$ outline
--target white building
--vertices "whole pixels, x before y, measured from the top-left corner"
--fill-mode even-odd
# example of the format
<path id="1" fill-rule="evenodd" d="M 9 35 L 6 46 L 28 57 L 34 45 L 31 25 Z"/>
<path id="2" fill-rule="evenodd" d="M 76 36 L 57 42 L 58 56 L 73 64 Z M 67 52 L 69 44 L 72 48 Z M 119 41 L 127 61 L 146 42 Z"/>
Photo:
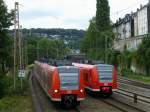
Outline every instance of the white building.
<path id="1" fill-rule="evenodd" d="M 146 4 L 144 7 L 141 6 L 140 10 L 137 11 L 138 17 L 138 35 L 143 35 L 148 34 L 148 8 Z"/>
<path id="2" fill-rule="evenodd" d="M 117 39 L 126 39 L 131 37 L 131 30 L 132 18 L 130 14 L 128 14 L 122 19 L 120 19 L 116 22 L 114 26 L 114 31 L 116 32 L 114 32 L 116 36 Z"/>
<path id="3" fill-rule="evenodd" d="M 126 45 L 128 50 L 137 49 L 137 48 L 142 41 L 143 36 L 149 34 L 150 32 L 150 1 L 147 5 L 143 6 L 141 5 L 140 9 L 137 9 L 137 12 L 129 14 L 125 14 L 127 15 L 122 19 L 118 18 L 120 19 L 114 24 L 114 30 L 113 30 L 115 34 L 116 40 L 115 38 L 114 47 L 117 51 L 118 50 L 122 51 L 125 45 Z"/>

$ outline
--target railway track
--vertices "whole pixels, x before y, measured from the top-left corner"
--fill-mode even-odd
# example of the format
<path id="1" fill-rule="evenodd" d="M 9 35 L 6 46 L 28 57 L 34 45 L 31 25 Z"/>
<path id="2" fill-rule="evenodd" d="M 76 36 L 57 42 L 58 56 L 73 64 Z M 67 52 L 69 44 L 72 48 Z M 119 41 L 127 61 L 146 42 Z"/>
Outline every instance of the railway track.
<path id="1" fill-rule="evenodd" d="M 35 112 L 42 112 L 42 108 L 38 98 L 37 97 L 36 90 L 34 86 L 33 85 L 33 78 L 32 73 L 30 74 L 29 83 L 31 92 L 33 105 L 34 109 Z"/>
<path id="2" fill-rule="evenodd" d="M 143 110 L 135 107 L 128 104 L 115 99 L 112 97 L 108 99 L 101 99 L 102 102 L 103 100 L 103 102 L 108 104 L 118 109 L 123 112 L 131 112 L 129 111 L 136 112 L 147 112 Z"/>
<path id="3" fill-rule="evenodd" d="M 139 94 L 135 92 L 132 92 L 127 90 L 121 89 L 117 89 L 119 90 L 115 91 L 115 93 L 120 94 L 122 95 L 130 98 L 133 99 L 134 103 L 137 103 L 139 101 L 145 103 L 150 104 L 150 97 Z"/>
<path id="4" fill-rule="evenodd" d="M 87 97 L 91 97 L 96 100 L 101 102 L 105 102 L 104 103 L 117 109 L 122 112 L 149 112 L 147 111 L 146 111 L 136 107 L 137 106 L 133 106 L 129 104 L 116 99 L 112 97 L 105 99 L 107 98 L 103 98 L 98 96 L 94 97 L 96 96 L 87 95 Z"/>
<path id="5" fill-rule="evenodd" d="M 144 84 L 140 82 L 135 81 L 125 78 L 118 78 L 118 82 L 121 83 L 129 84 L 135 86 L 147 89 L 150 89 L 150 85 L 148 84 Z"/>

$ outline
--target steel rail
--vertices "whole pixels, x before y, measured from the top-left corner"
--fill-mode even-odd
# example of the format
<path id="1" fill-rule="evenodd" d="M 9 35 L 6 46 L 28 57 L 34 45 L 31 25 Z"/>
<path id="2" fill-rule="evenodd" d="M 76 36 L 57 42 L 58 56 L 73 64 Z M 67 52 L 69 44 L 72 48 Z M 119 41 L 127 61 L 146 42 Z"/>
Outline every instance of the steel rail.
<path id="1" fill-rule="evenodd" d="M 132 92 L 127 90 L 121 89 L 120 88 L 118 90 L 120 90 L 120 91 L 115 91 L 115 92 L 125 96 L 130 97 L 130 98 L 133 98 L 135 103 L 137 103 L 138 100 L 148 104 L 147 103 L 150 104 L 150 101 L 144 100 L 144 99 L 149 99 L 150 100 L 150 97 L 139 94 L 137 94 L 138 93 Z M 137 97 L 139 96 L 142 97 L 142 98 Z M 122 92 L 125 92 L 125 93 L 122 93 Z M 120 91 L 122 91 L 121 93 Z M 131 94 L 131 95 L 128 95 Z M 144 98 L 144 99 L 141 99 Z"/>
<path id="2" fill-rule="evenodd" d="M 148 84 L 146 84 L 136 81 L 125 78 L 118 78 L 118 82 L 121 82 L 126 84 L 127 83 L 131 85 L 143 88 L 148 89 L 150 89 L 150 85 Z"/>
<path id="3" fill-rule="evenodd" d="M 122 107 L 118 106 L 118 104 L 115 103 L 118 103 L 121 104 L 122 106 L 126 106 L 129 107 L 130 109 L 134 109 L 135 111 L 146 112 L 146 111 L 143 110 L 130 105 L 126 103 L 120 101 L 115 99 L 116 98 L 110 97 L 110 99 L 104 99 L 104 98 L 92 97 L 92 96 L 88 95 L 88 97 L 90 97 L 96 100 L 95 100 L 104 102 L 105 104 L 109 105 L 123 112 L 129 112 L 129 109 L 123 108 Z M 111 101 L 111 100 L 113 100 Z M 114 101 L 112 102 L 112 101 Z"/>

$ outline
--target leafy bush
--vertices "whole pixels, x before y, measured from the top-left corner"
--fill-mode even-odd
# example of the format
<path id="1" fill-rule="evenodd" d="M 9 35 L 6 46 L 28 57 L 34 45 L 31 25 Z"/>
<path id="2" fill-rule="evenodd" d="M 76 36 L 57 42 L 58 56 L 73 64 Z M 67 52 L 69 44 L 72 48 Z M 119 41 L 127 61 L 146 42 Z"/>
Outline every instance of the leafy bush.
<path id="1" fill-rule="evenodd" d="M 126 76 L 128 75 L 135 74 L 129 69 L 122 69 L 122 76 Z"/>
<path id="2" fill-rule="evenodd" d="M 3 76 L 2 78 L 1 76 L 0 83 L 0 91 L 1 89 L 0 95 L 1 99 L 4 95 L 10 95 L 17 94 L 21 95 L 24 94 L 28 87 L 28 82 L 26 78 L 22 80 L 22 89 L 21 86 L 21 81 L 18 77 L 16 80 L 16 89 L 14 89 L 14 87 L 13 78 L 8 76 Z"/>
<path id="3" fill-rule="evenodd" d="M 139 47 L 137 51 L 137 61 L 139 65 L 143 66 L 145 70 L 147 75 L 150 76 L 150 66 L 149 68 L 150 62 L 150 58 L 149 60 L 150 56 L 150 35 L 149 35 L 145 37 L 144 37 L 142 41 L 142 43 Z"/>
<path id="4" fill-rule="evenodd" d="M 0 92 L 1 90 L 0 94 L 0 98 L 2 98 L 4 95 L 4 85 L 2 75 L 0 78 Z"/>

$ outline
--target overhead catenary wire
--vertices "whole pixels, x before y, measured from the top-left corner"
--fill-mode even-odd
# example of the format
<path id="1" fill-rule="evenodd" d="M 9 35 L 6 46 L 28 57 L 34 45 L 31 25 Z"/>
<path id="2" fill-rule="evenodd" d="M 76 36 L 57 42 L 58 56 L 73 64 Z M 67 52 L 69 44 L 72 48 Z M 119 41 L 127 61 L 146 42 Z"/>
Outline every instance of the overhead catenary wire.
<path id="1" fill-rule="evenodd" d="M 134 7 L 135 7 L 140 4 L 144 2 L 145 1 L 149 1 L 147 0 L 142 0 L 138 2 L 134 4 L 133 4 L 130 6 L 126 8 L 119 10 L 110 14 L 113 16 L 114 15 L 118 15 L 119 13 L 123 13 L 125 11 L 129 10 Z"/>

